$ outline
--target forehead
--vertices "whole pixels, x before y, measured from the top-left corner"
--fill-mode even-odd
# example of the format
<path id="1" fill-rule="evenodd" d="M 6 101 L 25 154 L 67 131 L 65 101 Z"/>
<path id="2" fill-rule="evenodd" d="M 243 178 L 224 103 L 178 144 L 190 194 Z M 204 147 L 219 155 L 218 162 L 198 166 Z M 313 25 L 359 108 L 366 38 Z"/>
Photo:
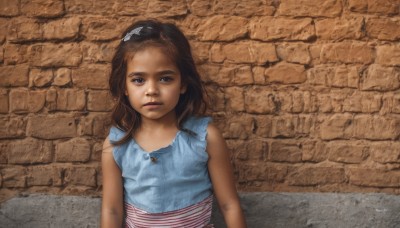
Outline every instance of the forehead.
<path id="1" fill-rule="evenodd" d="M 172 53 L 169 52 L 167 48 L 164 47 L 152 46 L 141 48 L 134 52 L 129 52 L 126 56 L 126 60 L 128 71 L 142 69 L 153 70 L 161 68 L 171 68 L 176 69 L 177 67 L 173 57 Z"/>

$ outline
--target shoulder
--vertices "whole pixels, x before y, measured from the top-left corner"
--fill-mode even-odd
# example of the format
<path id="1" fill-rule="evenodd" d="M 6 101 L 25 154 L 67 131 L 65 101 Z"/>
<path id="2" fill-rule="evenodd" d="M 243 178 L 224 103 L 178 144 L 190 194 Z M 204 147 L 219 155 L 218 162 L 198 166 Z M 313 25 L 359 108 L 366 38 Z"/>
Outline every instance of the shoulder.
<path id="1" fill-rule="evenodd" d="M 110 129 L 109 134 L 106 140 L 108 139 L 108 142 L 116 142 L 120 140 L 125 136 L 126 132 L 114 126 L 113 125 Z"/>
<path id="2" fill-rule="evenodd" d="M 110 137 L 109 136 L 104 140 L 103 144 L 103 148 L 102 146 L 103 153 L 112 153 L 113 146 L 112 145 L 110 141 Z"/>
<path id="3" fill-rule="evenodd" d="M 207 133 L 207 127 L 211 121 L 211 118 L 209 117 L 190 117 L 184 122 L 183 127 L 184 128 L 182 129 L 187 130 L 192 133 L 200 140 L 205 140 Z"/>
<path id="4" fill-rule="evenodd" d="M 209 123 L 207 127 L 207 142 L 214 142 L 223 139 L 223 137 L 221 131 L 216 127 L 214 123 Z"/>
<path id="5" fill-rule="evenodd" d="M 221 132 L 213 123 L 210 123 L 207 128 L 207 135 L 206 139 L 207 143 L 207 150 L 208 154 L 212 156 L 213 154 L 217 153 L 221 153 L 222 149 L 223 150 L 225 151 L 227 147 L 225 141 Z"/>
<path id="6" fill-rule="evenodd" d="M 190 117 L 184 122 L 183 127 L 190 130 L 194 130 L 200 128 L 206 128 L 210 121 L 211 123 L 211 118 L 209 117 L 201 117 L 193 116 L 191 117 Z"/>

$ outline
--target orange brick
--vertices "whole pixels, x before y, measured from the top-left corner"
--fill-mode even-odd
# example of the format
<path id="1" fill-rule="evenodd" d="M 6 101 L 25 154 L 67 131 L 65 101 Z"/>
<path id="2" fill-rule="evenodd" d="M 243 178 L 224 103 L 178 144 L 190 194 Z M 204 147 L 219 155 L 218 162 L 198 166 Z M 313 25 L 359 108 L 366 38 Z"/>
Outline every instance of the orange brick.
<path id="1" fill-rule="evenodd" d="M 85 92 L 84 90 L 74 89 L 60 89 L 58 90 L 57 91 L 57 101 L 56 99 L 57 106 L 57 110 L 62 110 L 71 111 L 82 110 L 85 108 L 86 102 L 86 97 Z"/>
<path id="2" fill-rule="evenodd" d="M 39 112 L 44 107 L 46 98 L 46 91 L 42 91 L 36 90 L 36 91 L 24 89 L 15 89 L 10 91 L 10 111 L 16 113 L 24 113 L 33 112 L 31 113 Z"/>
<path id="3" fill-rule="evenodd" d="M 42 38 L 43 31 L 40 25 L 36 20 L 28 18 L 16 18 L 10 21 L 8 39 L 12 42 L 19 42 L 34 41 L 41 40 Z"/>
<path id="4" fill-rule="evenodd" d="M 26 187 L 26 170 L 24 167 L 20 166 L 14 166 L 10 167 L 7 167 L 0 170 L 0 171 L 2 178 L 2 187 L 8 187 L 15 188 L 13 187 L 21 188 Z"/>
<path id="5" fill-rule="evenodd" d="M 74 138 L 72 139 L 64 142 L 60 142 L 56 145 L 55 156 L 55 161 L 60 162 L 85 162 L 89 161 L 91 152 L 90 145 L 88 141 L 86 139 L 82 138 Z"/>
<path id="6" fill-rule="evenodd" d="M 79 32 L 79 27 L 82 21 L 78 18 L 73 17 L 54 21 L 50 21 L 50 22 L 43 25 L 43 38 L 46 39 L 52 40 L 57 39 L 59 40 L 64 39 L 70 39 L 75 38 L 78 36 Z"/>
<path id="7" fill-rule="evenodd" d="M 0 0 L 0 16 L 15 16 L 19 15 L 19 3 L 20 2 L 16 1 Z"/>
<path id="8" fill-rule="evenodd" d="M 307 18 L 303 19 L 292 19 L 269 17 L 263 17 L 257 18 L 251 20 L 249 24 L 250 30 L 250 38 L 260 40 L 266 41 L 279 40 L 288 40 L 292 41 L 297 40 L 301 40 L 303 41 L 311 39 L 315 34 L 314 27 L 311 19 Z"/>
<path id="9" fill-rule="evenodd" d="M 40 115 L 34 116 L 28 118 L 27 134 L 34 137 L 46 139 L 50 139 L 67 138 L 74 137 L 77 135 L 75 118 L 71 117 L 58 116 L 52 115 Z"/>
<path id="10" fill-rule="evenodd" d="M 96 187 L 96 171 L 94 168 L 88 167 L 77 166 L 73 166 L 65 169 L 64 185 L 76 185 L 81 186 Z"/>
<path id="11" fill-rule="evenodd" d="M 110 69 L 108 66 L 106 66 L 98 64 L 99 65 L 90 65 L 86 67 L 80 67 L 82 68 L 72 70 L 72 81 L 74 85 L 75 86 L 79 88 L 105 89 L 108 89 L 108 81 Z"/>
<path id="12" fill-rule="evenodd" d="M 328 17 L 335 17 L 340 15 L 342 11 L 342 2 L 338 0 L 283 0 L 280 4 L 278 10 L 279 15 L 297 16 Z"/>
<path id="13" fill-rule="evenodd" d="M 87 109 L 90 111 L 111 111 L 114 105 L 114 104 L 113 100 L 109 91 L 97 90 L 91 90 L 93 91 L 89 91 L 87 99 Z"/>
<path id="14" fill-rule="evenodd" d="M 29 164 L 46 163 L 50 163 L 52 160 L 52 143 L 49 141 L 43 141 L 37 140 L 33 138 L 27 138 L 25 139 L 11 142 L 8 147 L 8 162 L 11 164 Z"/>
<path id="15" fill-rule="evenodd" d="M 308 165 L 310 166 L 304 166 L 300 167 L 289 173 L 287 178 L 289 185 L 308 186 L 327 184 L 343 183 L 346 180 L 344 168 L 339 167 L 319 166 L 314 166 Z"/>
<path id="16" fill-rule="evenodd" d="M 32 1 L 28 0 L 21 0 L 21 12 L 29 16 L 50 18 L 60 16 L 64 14 L 64 8 L 63 1 L 61 0 L 36 0 Z"/>
<path id="17" fill-rule="evenodd" d="M 394 41 L 399 39 L 400 37 L 400 30 L 398 29 L 400 26 L 400 21 L 399 19 L 391 18 L 370 18 L 366 20 L 366 28 L 367 36 L 371 38 L 375 38 L 381 40 L 387 40 Z"/>
<path id="18" fill-rule="evenodd" d="M 43 67 L 52 67 L 77 66 L 81 63 L 82 59 L 82 55 L 81 50 L 78 44 L 74 43 L 56 44 L 52 44 L 46 43 L 48 44 L 35 44 L 30 47 L 30 61 L 32 66 Z"/>

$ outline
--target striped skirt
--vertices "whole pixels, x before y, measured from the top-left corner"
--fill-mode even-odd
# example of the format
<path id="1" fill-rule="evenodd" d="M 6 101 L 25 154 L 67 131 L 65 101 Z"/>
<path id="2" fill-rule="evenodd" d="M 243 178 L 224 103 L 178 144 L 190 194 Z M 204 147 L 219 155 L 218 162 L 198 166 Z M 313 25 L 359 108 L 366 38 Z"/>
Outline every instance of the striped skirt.
<path id="1" fill-rule="evenodd" d="M 149 213 L 137 208 L 132 205 L 125 203 L 125 211 L 126 215 L 125 222 L 125 228 L 159 228 L 176 227 L 195 228 L 214 227 L 209 222 L 211 217 L 213 196 L 211 195 L 204 200 L 196 204 L 189 206 L 185 208 L 173 211 L 161 213 Z"/>

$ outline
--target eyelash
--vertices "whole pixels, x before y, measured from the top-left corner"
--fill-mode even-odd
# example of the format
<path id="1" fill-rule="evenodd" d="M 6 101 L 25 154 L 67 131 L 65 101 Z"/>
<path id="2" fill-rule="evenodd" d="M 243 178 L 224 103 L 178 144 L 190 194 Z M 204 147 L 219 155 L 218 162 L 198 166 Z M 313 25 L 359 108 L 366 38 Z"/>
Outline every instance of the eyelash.
<path id="1" fill-rule="evenodd" d="M 170 76 L 162 76 L 160 79 L 160 81 L 165 82 L 169 82 L 173 80 L 174 79 Z M 142 78 L 133 78 L 131 81 L 134 83 L 138 84 L 142 84 L 144 81 L 144 79 Z"/>

